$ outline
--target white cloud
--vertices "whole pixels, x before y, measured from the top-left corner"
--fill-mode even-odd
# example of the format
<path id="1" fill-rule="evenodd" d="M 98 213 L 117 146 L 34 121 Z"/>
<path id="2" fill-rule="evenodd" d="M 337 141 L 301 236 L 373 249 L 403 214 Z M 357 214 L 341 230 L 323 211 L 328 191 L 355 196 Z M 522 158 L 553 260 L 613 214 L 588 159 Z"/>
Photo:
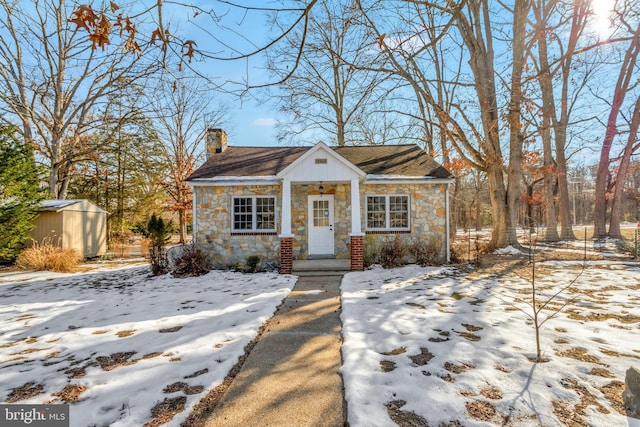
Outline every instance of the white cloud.
<path id="1" fill-rule="evenodd" d="M 277 122 L 276 119 L 267 117 L 262 117 L 255 120 L 250 124 L 253 126 L 266 126 L 270 127 L 275 126 Z"/>

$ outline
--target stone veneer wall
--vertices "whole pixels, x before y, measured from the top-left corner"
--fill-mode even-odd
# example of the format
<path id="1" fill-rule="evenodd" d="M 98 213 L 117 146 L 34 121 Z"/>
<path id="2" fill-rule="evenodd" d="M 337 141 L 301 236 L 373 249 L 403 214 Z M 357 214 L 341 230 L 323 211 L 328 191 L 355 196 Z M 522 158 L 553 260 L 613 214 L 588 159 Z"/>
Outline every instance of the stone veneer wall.
<path id="1" fill-rule="evenodd" d="M 194 187 L 197 204 L 197 222 L 196 241 L 203 251 L 209 254 L 209 262 L 216 267 L 227 267 L 237 262 L 244 263 L 249 255 L 259 255 L 263 263 L 268 262 L 279 263 L 279 240 L 281 208 L 281 191 L 279 185 L 243 186 L 213 186 L 209 187 L 199 186 Z M 269 234 L 231 234 L 231 203 L 233 196 L 276 196 L 276 232 Z"/>
<path id="2" fill-rule="evenodd" d="M 369 184 L 361 186 L 362 228 L 366 235 L 365 244 L 372 242 L 380 243 L 398 238 L 407 243 L 419 236 L 432 236 L 440 240 L 442 244 L 441 257 L 446 260 L 446 185 L 442 184 L 431 185 L 425 184 Z M 367 232 L 366 225 L 366 197 L 371 195 L 409 195 L 410 203 L 410 226 L 411 232 Z"/>
<path id="3" fill-rule="evenodd" d="M 226 267 L 237 262 L 244 262 L 249 255 L 260 255 L 263 262 L 279 262 L 279 241 L 281 210 L 281 190 L 279 185 L 262 185 L 245 187 L 235 186 L 195 187 L 197 206 L 197 227 L 196 240 L 203 250 L 209 254 L 211 263 L 216 266 Z M 367 235 L 363 244 L 373 241 L 382 242 L 398 237 L 407 243 L 418 236 L 433 236 L 440 239 L 443 245 L 442 258 L 446 255 L 444 246 L 446 229 L 445 185 L 405 184 L 361 184 L 360 188 L 362 229 Z M 254 234 L 231 235 L 231 201 L 233 196 L 263 196 L 270 195 L 276 197 L 276 233 L 266 235 Z M 378 232 L 366 233 L 366 196 L 385 194 L 406 194 L 410 196 L 410 211 L 411 233 Z M 351 206 L 350 195 L 350 183 L 338 184 L 323 183 L 324 193 L 334 195 L 335 204 L 334 221 L 336 259 L 350 259 Z M 308 195 L 318 195 L 319 184 L 308 185 L 292 184 L 291 194 L 292 207 L 293 259 L 307 259 Z"/>

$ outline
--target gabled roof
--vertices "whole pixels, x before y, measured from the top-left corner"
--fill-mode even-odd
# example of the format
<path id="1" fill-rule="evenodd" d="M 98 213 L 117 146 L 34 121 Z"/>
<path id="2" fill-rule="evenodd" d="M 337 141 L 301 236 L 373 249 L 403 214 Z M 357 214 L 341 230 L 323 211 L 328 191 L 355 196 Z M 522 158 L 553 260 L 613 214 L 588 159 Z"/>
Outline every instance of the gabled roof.
<path id="1" fill-rule="evenodd" d="M 330 147 L 338 154 L 368 175 L 387 175 L 412 177 L 453 178 L 450 173 L 423 150 L 415 144 L 404 145 L 354 146 Z M 210 179 L 216 177 L 253 177 L 276 176 L 306 153 L 311 147 L 239 147 L 229 146 L 225 151 L 212 156 L 186 180 Z"/>

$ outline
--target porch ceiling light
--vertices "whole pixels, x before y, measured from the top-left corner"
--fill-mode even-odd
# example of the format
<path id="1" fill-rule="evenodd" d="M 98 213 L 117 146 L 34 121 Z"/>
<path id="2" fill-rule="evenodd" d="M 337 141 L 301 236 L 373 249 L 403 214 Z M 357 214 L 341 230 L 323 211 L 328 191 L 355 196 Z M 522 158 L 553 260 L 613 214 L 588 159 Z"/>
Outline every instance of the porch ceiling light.
<path id="1" fill-rule="evenodd" d="M 319 194 L 322 196 L 324 193 L 324 188 L 322 184 L 319 187 Z"/>

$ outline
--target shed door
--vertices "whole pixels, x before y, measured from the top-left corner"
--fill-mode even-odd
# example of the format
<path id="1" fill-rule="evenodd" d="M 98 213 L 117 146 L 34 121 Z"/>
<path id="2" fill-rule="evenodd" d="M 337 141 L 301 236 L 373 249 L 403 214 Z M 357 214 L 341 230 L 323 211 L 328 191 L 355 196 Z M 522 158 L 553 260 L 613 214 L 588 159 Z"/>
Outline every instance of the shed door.
<path id="1" fill-rule="evenodd" d="M 309 255 L 334 255 L 334 195 L 310 195 L 308 199 L 309 212 L 308 215 L 309 220 L 308 229 L 308 235 Z"/>

